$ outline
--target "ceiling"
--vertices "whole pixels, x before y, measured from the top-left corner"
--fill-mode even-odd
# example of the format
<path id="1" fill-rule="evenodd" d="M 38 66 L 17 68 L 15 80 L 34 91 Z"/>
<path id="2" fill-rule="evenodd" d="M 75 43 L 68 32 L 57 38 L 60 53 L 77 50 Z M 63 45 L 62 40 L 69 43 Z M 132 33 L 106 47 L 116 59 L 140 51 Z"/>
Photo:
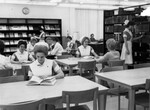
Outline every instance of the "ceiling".
<path id="1" fill-rule="evenodd" d="M 127 7 L 132 6 L 145 4 L 150 3 L 150 0 L 0 0 L 0 3 L 18 4 L 22 4 L 37 5 L 46 5 L 50 6 L 63 7 L 71 7 L 78 8 L 95 9 L 102 9 L 107 10 L 112 9 L 116 9 L 120 7 Z"/>

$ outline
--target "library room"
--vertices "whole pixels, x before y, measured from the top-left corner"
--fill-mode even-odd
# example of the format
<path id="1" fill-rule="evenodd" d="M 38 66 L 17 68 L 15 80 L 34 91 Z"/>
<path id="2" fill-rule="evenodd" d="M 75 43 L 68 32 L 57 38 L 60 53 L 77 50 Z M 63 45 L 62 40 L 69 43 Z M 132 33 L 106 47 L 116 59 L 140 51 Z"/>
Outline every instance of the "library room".
<path id="1" fill-rule="evenodd" d="M 150 110 L 150 0 L 0 0 L 0 110 Z"/>

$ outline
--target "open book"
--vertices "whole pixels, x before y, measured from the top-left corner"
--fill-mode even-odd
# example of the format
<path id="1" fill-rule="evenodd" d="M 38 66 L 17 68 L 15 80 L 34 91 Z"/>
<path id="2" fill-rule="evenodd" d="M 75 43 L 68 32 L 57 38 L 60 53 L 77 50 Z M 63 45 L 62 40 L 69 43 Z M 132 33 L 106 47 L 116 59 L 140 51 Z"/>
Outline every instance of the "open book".
<path id="1" fill-rule="evenodd" d="M 46 77 L 48 78 L 43 79 L 37 76 L 32 76 L 32 77 L 29 81 L 27 85 L 51 85 L 51 86 L 55 84 L 56 82 L 56 78 L 52 76 L 50 77 Z"/>

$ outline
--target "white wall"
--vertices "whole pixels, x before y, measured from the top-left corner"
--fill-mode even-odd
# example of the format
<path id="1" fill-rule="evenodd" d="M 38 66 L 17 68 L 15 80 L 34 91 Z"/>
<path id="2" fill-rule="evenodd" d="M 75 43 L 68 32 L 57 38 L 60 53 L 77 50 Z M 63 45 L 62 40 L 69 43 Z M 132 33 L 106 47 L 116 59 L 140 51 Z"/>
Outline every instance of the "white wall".
<path id="1" fill-rule="evenodd" d="M 83 10 L 72 8 L 62 8 L 53 6 L 49 6 L 31 5 L 26 5 L 4 4 L 0 4 L 0 17 L 9 18 L 40 18 L 57 19 L 62 19 L 62 35 L 65 36 L 67 35 L 67 31 L 68 31 L 70 35 L 75 35 L 78 33 L 82 35 L 89 35 L 89 33 L 93 33 L 96 34 L 97 38 L 98 39 L 102 37 L 103 28 L 103 11 L 93 10 Z M 30 9 L 30 13 L 28 15 L 24 15 L 22 12 L 22 10 L 24 7 L 28 7 Z M 80 15 L 89 14 L 90 12 L 90 15 L 85 16 L 88 18 L 84 19 L 84 15 L 80 20 Z M 83 30 L 87 30 L 89 31 L 82 32 L 82 30 L 77 27 L 81 27 L 80 26 L 82 25 L 82 28 L 86 28 Z M 83 23 L 80 23 L 81 21 L 82 18 Z M 79 37 L 81 37 L 80 35 Z M 96 28 L 93 28 L 94 27 Z"/>

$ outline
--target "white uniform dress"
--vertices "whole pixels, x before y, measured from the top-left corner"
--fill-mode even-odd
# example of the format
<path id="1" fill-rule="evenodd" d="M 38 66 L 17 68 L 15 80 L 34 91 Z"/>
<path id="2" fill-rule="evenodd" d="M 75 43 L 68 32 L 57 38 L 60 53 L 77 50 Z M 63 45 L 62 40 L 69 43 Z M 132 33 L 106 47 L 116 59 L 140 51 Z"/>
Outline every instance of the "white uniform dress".
<path id="1" fill-rule="evenodd" d="M 123 43 L 123 45 L 121 55 L 121 59 L 124 60 L 125 60 L 125 64 L 132 64 L 133 62 L 132 49 L 132 42 L 133 36 L 132 32 L 128 29 L 126 28 L 123 33 L 123 37 L 125 38 L 126 36 L 127 40 L 127 43 L 130 54 L 127 54 L 126 49 L 125 43 Z"/>

